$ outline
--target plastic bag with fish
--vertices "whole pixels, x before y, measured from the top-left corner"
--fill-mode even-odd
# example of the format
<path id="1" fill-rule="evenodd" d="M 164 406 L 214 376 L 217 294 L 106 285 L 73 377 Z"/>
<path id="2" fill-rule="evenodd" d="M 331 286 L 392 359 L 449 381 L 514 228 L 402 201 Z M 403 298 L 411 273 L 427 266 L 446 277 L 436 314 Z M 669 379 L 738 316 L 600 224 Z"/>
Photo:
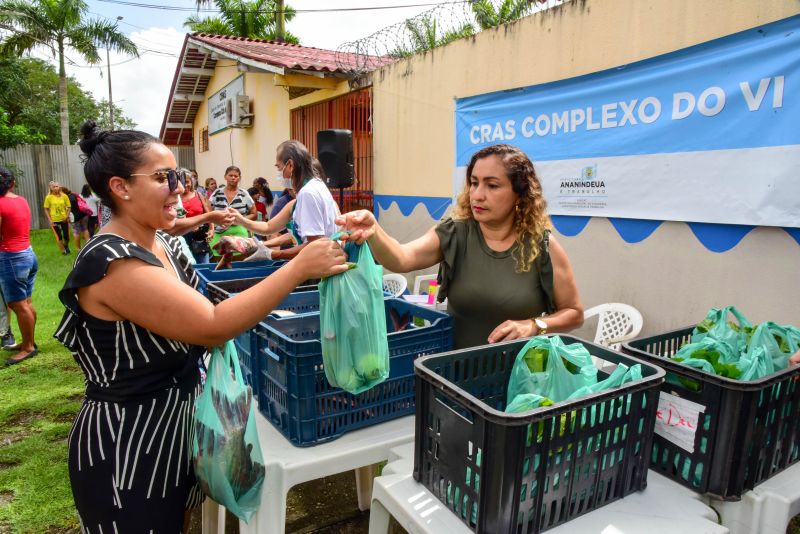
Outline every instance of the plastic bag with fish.
<path id="1" fill-rule="evenodd" d="M 244 255 L 249 256 L 259 251 L 259 241 L 253 237 L 230 236 L 222 236 L 219 240 L 213 247 L 214 251 L 222 257 L 214 270 L 218 270 L 230 268 L 233 260 L 234 255 Z"/>
<path id="2" fill-rule="evenodd" d="M 251 389 L 243 380 L 235 347 L 232 341 L 228 341 L 221 352 L 218 347 L 213 349 L 204 390 L 196 400 L 194 420 L 193 455 L 195 474 L 204 492 L 215 501 L 223 505 L 243 521 L 248 522 L 258 509 L 265 472 L 264 462 L 257 434 L 254 408 Z"/>

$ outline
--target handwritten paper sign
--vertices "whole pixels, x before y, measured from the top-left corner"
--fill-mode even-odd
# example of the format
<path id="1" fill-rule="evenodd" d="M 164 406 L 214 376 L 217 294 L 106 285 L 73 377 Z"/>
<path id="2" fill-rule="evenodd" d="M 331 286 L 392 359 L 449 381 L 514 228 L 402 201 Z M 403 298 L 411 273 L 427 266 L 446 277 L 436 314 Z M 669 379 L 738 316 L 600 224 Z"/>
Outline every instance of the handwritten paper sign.
<path id="1" fill-rule="evenodd" d="M 700 414 L 705 412 L 706 407 L 693 402 L 665 392 L 660 392 L 655 428 L 656 434 L 673 443 L 690 453 L 694 452 L 695 435 L 700 422 Z"/>

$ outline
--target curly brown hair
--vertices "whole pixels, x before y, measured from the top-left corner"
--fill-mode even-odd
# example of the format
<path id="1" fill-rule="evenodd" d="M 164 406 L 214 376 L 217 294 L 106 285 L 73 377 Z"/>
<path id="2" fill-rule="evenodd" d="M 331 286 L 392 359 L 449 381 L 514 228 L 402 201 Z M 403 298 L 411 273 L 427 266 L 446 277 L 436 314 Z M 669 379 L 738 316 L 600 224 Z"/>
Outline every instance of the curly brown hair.
<path id="1" fill-rule="evenodd" d="M 543 241 L 546 233 L 551 227 L 541 186 L 532 162 L 519 148 L 505 143 L 486 147 L 473 154 L 466 171 L 466 180 L 464 188 L 458 196 L 456 205 L 453 212 L 453 219 L 469 219 L 473 218 L 470 202 L 470 179 L 474 167 L 478 160 L 494 155 L 498 156 L 502 162 L 512 185 L 512 190 L 518 195 L 514 216 L 515 238 L 516 246 L 512 254 L 516 261 L 515 272 L 529 272 L 540 251 L 540 245 Z"/>

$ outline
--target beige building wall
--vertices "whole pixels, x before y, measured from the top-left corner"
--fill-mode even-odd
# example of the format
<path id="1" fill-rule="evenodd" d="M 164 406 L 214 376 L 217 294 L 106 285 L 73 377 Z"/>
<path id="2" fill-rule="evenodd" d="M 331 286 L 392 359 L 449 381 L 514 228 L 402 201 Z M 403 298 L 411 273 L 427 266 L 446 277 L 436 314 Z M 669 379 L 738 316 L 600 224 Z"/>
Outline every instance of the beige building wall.
<path id="1" fill-rule="evenodd" d="M 289 96 L 285 88 L 274 85 L 274 75 L 270 73 L 244 73 L 245 93 L 251 98 L 253 118 L 253 128 L 230 128 L 209 136 L 209 151 L 200 152 L 199 129 L 208 127 L 208 98 L 241 74 L 232 60 L 219 60 L 194 123 L 196 168 L 201 182 L 212 176 L 221 184 L 225 169 L 230 165 L 237 165 L 242 171 L 242 187 L 249 188 L 254 178 L 261 176 L 267 178 L 272 188 L 280 190 L 274 179 L 275 171 L 275 149 L 279 143 L 289 138 L 290 126 Z"/>
<path id="2" fill-rule="evenodd" d="M 800 13 L 798 0 L 573 0 L 565 5 L 383 68 L 373 74 L 375 195 L 451 197 L 455 163 L 454 99 L 474 95 L 555 81 L 611 68 L 674 51 Z M 697 322 L 709 307 L 736 304 L 754 321 L 768 319 L 800 325 L 800 284 L 796 283 L 800 264 L 800 246 L 781 228 L 756 228 L 729 252 L 715 253 L 704 248 L 685 223 L 665 222 L 647 240 L 634 244 L 625 243 L 606 218 L 594 218 L 577 237 L 557 236 L 570 256 L 586 307 L 605 302 L 627 302 L 643 311 L 646 334 Z M 375 206 L 380 218 L 391 234 L 413 239 L 436 222 L 421 205 L 405 217 L 394 203 L 386 211 Z"/>
<path id="3" fill-rule="evenodd" d="M 208 98 L 241 74 L 236 67 L 236 62 L 231 60 L 219 60 L 216 68 L 194 122 L 195 154 L 196 169 L 202 182 L 209 177 L 214 177 L 219 184 L 223 178 L 225 169 L 230 165 L 237 165 L 242 171 L 242 186 L 250 187 L 254 178 L 262 176 L 268 179 L 271 189 L 279 191 L 284 188 L 275 181 L 275 150 L 278 144 L 290 138 L 291 127 L 290 118 L 292 110 L 332 99 L 350 91 L 348 80 L 341 80 L 331 89 L 320 89 L 290 100 L 286 87 L 275 85 L 276 74 L 249 72 L 244 74 L 245 93 L 251 98 L 254 120 L 252 128 L 234 129 L 230 128 L 209 136 L 209 150 L 201 153 L 199 140 L 200 130 L 208 126 Z"/>

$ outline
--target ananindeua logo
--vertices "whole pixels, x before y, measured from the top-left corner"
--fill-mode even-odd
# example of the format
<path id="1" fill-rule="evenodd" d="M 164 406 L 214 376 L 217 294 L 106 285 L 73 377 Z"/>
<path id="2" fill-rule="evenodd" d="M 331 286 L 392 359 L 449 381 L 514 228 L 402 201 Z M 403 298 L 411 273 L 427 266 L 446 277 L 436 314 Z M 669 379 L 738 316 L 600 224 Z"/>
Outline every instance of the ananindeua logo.
<path id="1" fill-rule="evenodd" d="M 557 203 L 560 207 L 567 208 L 587 208 L 598 209 L 606 207 L 606 203 L 607 193 L 605 181 L 599 177 L 597 164 L 590 166 L 586 166 L 582 168 L 579 177 L 561 179 Z"/>

